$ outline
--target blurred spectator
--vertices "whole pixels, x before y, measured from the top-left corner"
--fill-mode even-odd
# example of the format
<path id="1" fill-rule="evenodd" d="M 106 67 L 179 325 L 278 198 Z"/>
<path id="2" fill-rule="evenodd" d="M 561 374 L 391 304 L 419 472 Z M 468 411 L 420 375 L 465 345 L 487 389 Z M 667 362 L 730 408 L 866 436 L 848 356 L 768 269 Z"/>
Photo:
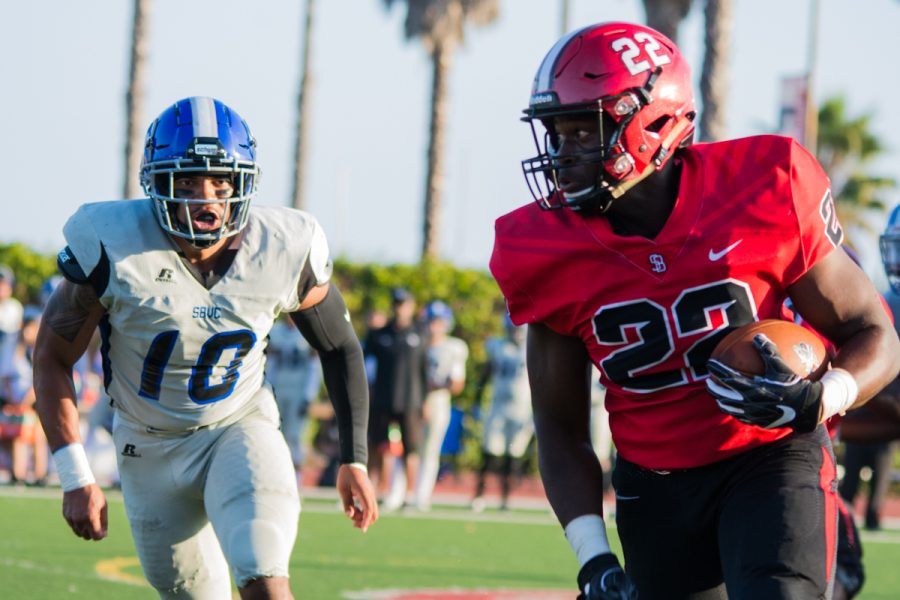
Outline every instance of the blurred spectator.
<path id="1" fill-rule="evenodd" d="M 880 530 L 881 511 L 890 483 L 890 476 L 895 445 L 890 442 L 880 442 L 858 443 L 847 441 L 845 445 L 844 460 L 844 476 L 839 487 L 839 492 L 852 512 L 854 500 L 860 487 L 861 471 L 864 467 L 869 467 L 871 471 L 864 517 L 864 528 L 871 530 Z M 880 238 L 880 247 L 883 266 L 891 287 L 884 296 L 884 300 L 893 316 L 895 329 L 900 335 L 900 206 L 894 208 L 890 215 L 884 232 Z M 877 418 L 880 403 L 885 400 L 879 396 L 888 395 L 888 390 L 883 390 L 872 402 L 855 411 L 854 419 L 864 420 L 867 416 Z"/>
<path id="2" fill-rule="evenodd" d="M 484 389 L 489 381 L 492 386 L 492 399 L 488 415 L 484 422 L 482 449 L 482 460 L 472 504 L 472 510 L 480 511 L 485 508 L 484 495 L 487 472 L 494 471 L 499 475 L 501 487 L 501 509 L 507 509 L 513 475 L 519 475 L 524 455 L 534 432 L 530 389 L 526 370 L 525 341 L 527 328 L 514 326 L 507 314 L 504 319 L 505 337 L 488 339 L 485 346 L 489 359 L 479 384 L 474 410 L 478 415 Z"/>
<path id="3" fill-rule="evenodd" d="M 424 401 L 424 439 L 422 449 L 421 464 L 415 489 L 414 504 L 419 510 L 426 511 L 430 509 L 433 490 L 439 475 L 441 450 L 451 417 L 451 396 L 461 393 L 465 384 L 466 361 L 468 357 L 468 347 L 463 340 L 449 335 L 453 325 L 453 315 L 449 305 L 437 299 L 426 306 L 425 317 L 429 333 L 429 345 L 427 353 L 428 392 Z"/>
<path id="4" fill-rule="evenodd" d="M 867 467 L 872 471 L 867 488 L 867 497 L 864 510 L 863 525 L 867 530 L 877 530 L 881 528 L 881 514 L 886 496 L 889 488 L 895 444 L 891 442 L 855 442 L 844 440 L 844 475 L 839 486 L 839 492 L 850 510 L 854 512 L 854 503 L 861 486 L 862 470 Z M 879 419 L 878 411 L 881 399 L 877 396 L 873 401 L 851 413 L 851 418 L 857 422 Z M 885 300 L 894 316 L 894 325 L 900 334 L 900 323 L 897 318 L 900 313 L 900 296 L 892 288 L 885 296 Z M 878 396 L 886 395 L 889 390 L 884 390 Z"/>
<path id="5" fill-rule="evenodd" d="M 592 365 L 591 376 L 591 439 L 593 448 L 603 469 L 603 490 L 605 494 L 611 487 L 611 477 L 615 454 L 609 423 L 609 414 L 605 407 L 606 388 L 600 382 L 600 373 L 598 368 Z"/>
<path id="6" fill-rule="evenodd" d="M 281 418 L 281 430 L 290 449 L 298 484 L 302 484 L 301 473 L 306 453 L 305 433 L 308 425 L 308 413 L 310 404 L 317 396 L 321 382 L 321 366 L 316 354 L 286 313 L 274 325 L 269 335 L 266 377 L 273 389 Z"/>
<path id="7" fill-rule="evenodd" d="M 42 310 L 45 307 L 49 301 L 50 297 L 62 281 L 63 277 L 60 275 L 54 275 L 45 280 L 41 287 L 39 298 Z"/>
<path id="8" fill-rule="evenodd" d="M 385 326 L 370 332 L 364 347 L 366 356 L 373 360 L 375 376 L 372 388 L 373 394 L 371 401 L 369 470 L 373 480 L 381 489 L 384 510 L 395 510 L 405 503 L 406 484 L 391 492 L 391 477 L 393 470 L 393 456 L 389 451 L 390 446 L 389 431 L 393 426 L 399 427 L 402 441 L 402 453 L 399 458 L 404 468 L 406 482 L 415 482 L 419 464 L 419 454 L 423 432 L 423 404 L 427 381 L 427 335 L 415 318 L 416 302 L 411 293 L 404 288 L 395 288 L 392 292 L 393 316 Z"/>
<path id="9" fill-rule="evenodd" d="M 21 331 L 11 353 L 0 368 L 0 391 L 5 399 L 0 414 L 0 439 L 8 450 L 11 464 L 11 483 L 23 482 L 41 485 L 46 483 L 48 461 L 47 456 L 47 443 L 34 409 L 35 395 L 32 383 L 32 355 L 40 318 L 40 310 L 36 307 L 30 307 L 24 311 Z M 32 467 L 30 478 L 27 471 L 30 463 Z"/>
<path id="10" fill-rule="evenodd" d="M 366 318 L 366 330 L 369 334 L 386 326 L 388 319 L 386 314 L 382 310 L 374 309 L 367 313 Z M 366 354 L 364 359 L 367 377 L 369 384 L 370 399 L 374 396 L 374 384 L 376 373 L 376 359 L 374 355 L 370 354 Z"/>
<path id="11" fill-rule="evenodd" d="M 5 265 L 0 265 L 0 366 L 5 361 L 10 359 L 22 326 L 23 308 L 20 302 L 12 296 L 15 284 L 15 279 L 12 269 Z"/>
<path id="12" fill-rule="evenodd" d="M 845 442 L 844 463 L 844 476 L 839 486 L 839 493 L 852 511 L 861 481 L 861 473 L 864 467 L 868 467 L 871 471 L 864 517 L 864 527 L 868 530 L 879 530 L 882 510 L 890 482 L 890 476 L 894 447 L 892 443 L 853 443 Z M 857 411 L 866 411 L 865 406 Z"/>

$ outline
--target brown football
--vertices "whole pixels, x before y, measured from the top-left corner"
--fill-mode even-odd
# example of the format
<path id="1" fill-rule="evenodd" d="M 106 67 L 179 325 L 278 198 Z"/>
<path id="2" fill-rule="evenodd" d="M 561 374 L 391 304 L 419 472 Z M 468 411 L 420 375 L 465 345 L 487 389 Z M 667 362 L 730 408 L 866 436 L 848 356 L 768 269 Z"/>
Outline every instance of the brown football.
<path id="1" fill-rule="evenodd" d="M 764 365 L 753 343 L 754 336 L 760 333 L 765 334 L 777 347 L 783 359 L 794 372 L 805 378 L 816 380 L 828 369 L 828 355 L 823 342 L 811 331 L 790 321 L 775 319 L 768 319 L 746 325 L 733 330 L 721 340 L 712 353 L 711 357 L 742 373 L 750 375 L 759 375 L 764 373 Z"/>

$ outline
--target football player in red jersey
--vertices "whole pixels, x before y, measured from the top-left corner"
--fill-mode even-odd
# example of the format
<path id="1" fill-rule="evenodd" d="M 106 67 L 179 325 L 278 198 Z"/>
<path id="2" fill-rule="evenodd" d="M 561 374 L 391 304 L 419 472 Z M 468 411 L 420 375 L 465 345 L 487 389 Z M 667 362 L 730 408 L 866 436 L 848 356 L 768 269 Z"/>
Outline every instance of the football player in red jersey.
<path id="1" fill-rule="evenodd" d="M 690 145 L 695 114 L 689 69 L 676 45 L 653 29 L 626 23 L 603 23 L 572 32 L 555 43 L 538 70 L 525 120 L 532 125 L 539 154 L 522 165 L 535 201 L 498 219 L 491 269 L 505 295 L 512 321 L 529 324 L 527 353 L 542 477 L 549 499 L 581 564 L 577 580 L 584 599 L 642 598 L 804 599 L 829 597 L 833 580 L 836 519 L 835 466 L 823 420 L 864 402 L 900 372 L 900 344 L 869 280 L 843 252 L 833 252 L 843 239 L 826 176 L 812 155 L 787 137 L 763 136 L 718 143 Z M 778 315 L 787 296 L 806 319 L 839 348 L 830 369 L 819 382 L 801 380 L 788 371 L 770 342 L 758 340 L 768 370 L 754 379 L 707 361 L 714 346 L 730 328 Z M 589 362 L 600 368 L 618 458 L 613 477 L 617 498 L 616 519 L 628 574 L 611 551 L 602 519 L 602 470 L 589 444 Z M 710 368 L 718 383 L 708 390 Z"/>

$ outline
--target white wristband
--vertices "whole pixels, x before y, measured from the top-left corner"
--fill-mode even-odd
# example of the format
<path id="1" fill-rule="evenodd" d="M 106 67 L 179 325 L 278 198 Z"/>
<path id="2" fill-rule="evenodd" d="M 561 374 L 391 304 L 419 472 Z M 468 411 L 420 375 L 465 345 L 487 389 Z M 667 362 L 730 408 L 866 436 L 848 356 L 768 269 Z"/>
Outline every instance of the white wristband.
<path id="1" fill-rule="evenodd" d="M 565 535 L 569 543 L 575 552 L 579 563 L 582 567 L 591 559 L 601 554 L 611 553 L 610 547 L 607 536 L 605 524 L 601 516 L 594 514 L 588 514 L 577 517 L 568 523 L 565 528 Z"/>
<path id="2" fill-rule="evenodd" d="M 819 380 L 823 385 L 821 401 L 822 405 L 822 422 L 837 414 L 843 415 L 853 404 L 856 400 L 859 392 L 858 385 L 852 375 L 844 369 L 836 368 L 828 370 Z"/>
<path id="3" fill-rule="evenodd" d="M 361 471 L 366 474 L 368 474 L 367 466 L 364 464 L 360 462 L 355 462 L 351 463 L 347 463 L 347 466 L 354 468 Z"/>
<path id="4" fill-rule="evenodd" d="M 68 492 L 95 483 L 95 479 L 92 473 L 83 445 L 76 442 L 62 447 L 53 452 L 53 456 L 63 492 Z"/>

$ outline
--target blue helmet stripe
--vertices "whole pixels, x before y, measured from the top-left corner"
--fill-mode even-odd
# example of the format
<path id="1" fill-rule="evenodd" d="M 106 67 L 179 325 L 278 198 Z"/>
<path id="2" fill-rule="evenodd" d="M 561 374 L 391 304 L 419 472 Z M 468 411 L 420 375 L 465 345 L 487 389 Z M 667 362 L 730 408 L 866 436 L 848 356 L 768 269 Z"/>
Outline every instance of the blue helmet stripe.
<path id="1" fill-rule="evenodd" d="M 215 102 L 212 98 L 206 97 L 191 97 L 190 101 L 192 117 L 193 134 L 195 138 L 203 137 L 210 138 L 215 138 L 219 137 L 218 125 L 217 120 Z"/>

